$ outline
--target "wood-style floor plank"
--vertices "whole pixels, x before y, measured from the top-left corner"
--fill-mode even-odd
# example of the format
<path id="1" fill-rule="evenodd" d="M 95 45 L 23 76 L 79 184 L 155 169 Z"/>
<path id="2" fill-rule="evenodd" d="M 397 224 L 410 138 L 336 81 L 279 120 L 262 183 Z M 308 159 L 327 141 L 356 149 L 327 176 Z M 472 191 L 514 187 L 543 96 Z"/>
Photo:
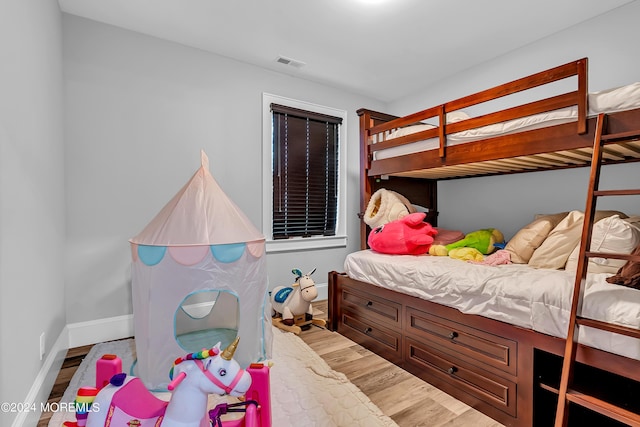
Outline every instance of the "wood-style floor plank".
<path id="1" fill-rule="evenodd" d="M 417 427 L 421 426 L 438 427 L 461 427 L 465 426 L 482 427 L 502 427 L 499 423 L 407 372 L 341 335 L 313 325 L 309 330 L 303 331 L 299 336 L 305 342 L 333 369 L 346 375 L 352 383 L 362 390 L 383 412 L 390 417 L 401 427 Z M 67 355 L 50 396 L 49 402 L 59 402 L 76 370 L 93 346 L 84 346 L 67 350 Z M 326 319 L 327 300 L 312 303 L 317 316 Z M 52 414 L 43 412 L 37 427 L 47 427 Z"/>

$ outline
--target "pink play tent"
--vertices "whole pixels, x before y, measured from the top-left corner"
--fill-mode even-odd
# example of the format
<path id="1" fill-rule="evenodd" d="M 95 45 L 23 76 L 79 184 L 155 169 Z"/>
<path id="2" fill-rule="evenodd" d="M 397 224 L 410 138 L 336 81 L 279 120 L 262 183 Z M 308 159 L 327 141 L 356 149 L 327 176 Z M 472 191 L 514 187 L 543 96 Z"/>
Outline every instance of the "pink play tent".
<path id="1" fill-rule="evenodd" d="M 151 389 L 165 389 L 169 381 L 168 374 L 174 360 L 184 354 L 212 347 L 220 340 L 224 348 L 239 335 L 240 343 L 234 357 L 244 366 L 271 357 L 271 344 L 272 338 L 264 237 L 221 189 L 210 173 L 207 156 L 201 152 L 201 166 L 187 183 L 140 233 L 130 240 L 132 251 L 132 285 L 135 337 L 137 360 L 134 372 Z"/>

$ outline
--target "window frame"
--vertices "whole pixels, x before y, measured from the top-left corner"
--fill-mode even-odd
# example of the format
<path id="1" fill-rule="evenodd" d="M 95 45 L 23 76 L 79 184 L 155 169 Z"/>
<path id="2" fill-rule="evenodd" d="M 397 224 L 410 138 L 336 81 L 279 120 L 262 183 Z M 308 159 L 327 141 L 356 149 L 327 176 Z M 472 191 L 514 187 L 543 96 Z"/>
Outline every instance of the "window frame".
<path id="1" fill-rule="evenodd" d="M 265 237 L 267 253 L 272 252 L 283 252 L 307 249 L 318 249 L 342 247 L 347 246 L 346 224 L 346 148 L 347 122 L 347 111 L 271 94 L 263 92 L 263 134 L 262 143 L 263 165 L 262 175 L 263 183 L 263 213 L 262 230 Z M 273 151 L 273 127 L 271 107 L 271 103 L 341 118 L 343 122 L 339 127 L 338 170 L 338 192 L 336 227 L 336 235 L 330 236 L 295 237 L 294 238 L 274 240 L 272 235 L 273 181 L 272 173 Z"/>

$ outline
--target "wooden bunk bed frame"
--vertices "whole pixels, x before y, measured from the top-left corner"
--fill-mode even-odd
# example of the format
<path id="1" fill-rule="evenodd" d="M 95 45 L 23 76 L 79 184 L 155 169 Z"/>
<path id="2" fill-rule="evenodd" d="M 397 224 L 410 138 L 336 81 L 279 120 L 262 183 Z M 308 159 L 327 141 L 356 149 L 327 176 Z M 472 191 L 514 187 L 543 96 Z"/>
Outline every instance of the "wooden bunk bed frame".
<path id="1" fill-rule="evenodd" d="M 587 118 L 587 58 L 576 61 L 404 117 L 399 117 L 364 109 L 359 110 L 361 153 L 361 212 L 365 212 L 367 204 L 373 192 L 382 187 L 399 191 L 413 202 L 428 207 L 427 221 L 437 226 L 436 192 L 438 180 L 586 166 L 590 164 L 594 141 L 595 119 Z M 342 334 L 472 406 L 507 426 L 552 426 L 555 413 L 565 340 L 481 316 L 465 314 L 455 309 L 349 278 L 345 273 L 329 272 L 329 328 Z M 595 388 L 608 394 L 608 398 L 635 411 L 640 411 L 640 405 L 635 397 L 640 389 L 640 361 L 580 345 L 577 350 L 576 383 L 585 390 Z M 578 106 L 578 121 L 451 146 L 447 146 L 447 136 L 453 133 L 569 106 Z M 455 123 L 444 124 L 447 113 L 569 77 L 577 77 L 577 87 L 574 91 Z M 375 151 L 434 137 L 439 138 L 440 148 L 382 160 L 375 160 Z M 640 143 L 627 141 L 606 147 L 603 164 L 640 161 Z M 608 133 L 624 133 L 640 129 L 640 109 L 608 114 Z M 387 137 L 394 129 L 436 118 L 439 124 L 433 129 L 393 139 Z M 587 420 L 589 425 L 618 425 L 589 413 L 572 413 L 572 423 L 579 425 Z M 361 248 L 365 249 L 369 228 L 361 222 Z M 578 372 L 588 380 L 580 382 Z"/>

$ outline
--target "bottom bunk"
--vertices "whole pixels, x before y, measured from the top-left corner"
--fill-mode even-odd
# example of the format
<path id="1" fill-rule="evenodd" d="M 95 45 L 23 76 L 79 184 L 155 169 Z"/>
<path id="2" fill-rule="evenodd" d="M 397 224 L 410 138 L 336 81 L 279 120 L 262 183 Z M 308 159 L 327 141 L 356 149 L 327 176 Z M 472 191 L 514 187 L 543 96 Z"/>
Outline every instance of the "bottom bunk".
<path id="1" fill-rule="evenodd" d="M 550 426 L 555 415 L 564 339 L 476 314 L 466 314 L 457 309 L 349 277 L 346 273 L 330 272 L 329 277 L 329 327 L 338 332 L 507 426 Z M 640 390 L 640 360 L 581 345 L 577 357 L 576 383 L 586 390 L 595 387 L 607 398 L 633 411 L 640 412 L 640 404 L 635 398 Z M 600 426 L 616 426 L 621 424 L 607 420 L 599 420 L 596 415 L 577 408 L 570 425 L 581 425 L 580 420 L 588 419 Z"/>

